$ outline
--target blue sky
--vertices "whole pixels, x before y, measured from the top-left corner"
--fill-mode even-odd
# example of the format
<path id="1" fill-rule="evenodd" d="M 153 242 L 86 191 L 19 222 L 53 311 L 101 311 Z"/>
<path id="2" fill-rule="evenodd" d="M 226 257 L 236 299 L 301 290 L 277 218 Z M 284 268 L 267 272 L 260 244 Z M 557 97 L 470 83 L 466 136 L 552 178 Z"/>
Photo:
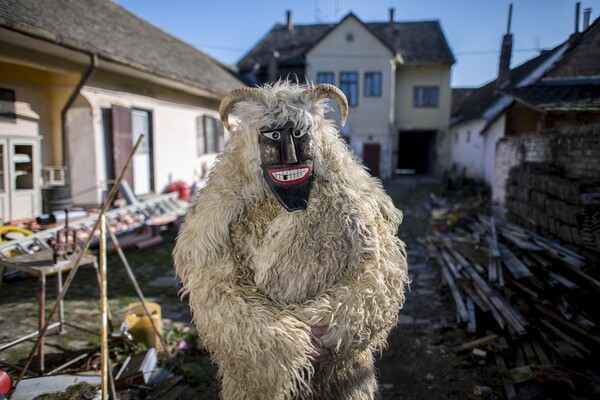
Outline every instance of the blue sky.
<path id="1" fill-rule="evenodd" d="M 513 3 L 513 10 L 511 30 L 513 34 L 513 54 L 511 66 L 515 66 L 535 56 L 542 49 L 552 48 L 567 39 L 575 28 L 575 0 L 366 0 L 190 0 L 114 0 L 119 4 L 142 18 L 226 64 L 234 64 L 260 40 L 277 23 L 285 23 L 286 9 L 291 11 L 294 24 L 336 23 L 351 11 L 364 22 L 387 21 L 390 8 L 395 8 L 395 21 L 439 20 L 457 62 L 453 67 L 451 86 L 456 87 L 479 86 L 493 79 L 497 73 L 498 55 L 502 35 L 506 32 L 509 4 Z M 591 22 L 600 14 L 600 0 L 579 0 L 581 13 L 580 27 L 583 23 L 583 9 L 592 8 Z"/>

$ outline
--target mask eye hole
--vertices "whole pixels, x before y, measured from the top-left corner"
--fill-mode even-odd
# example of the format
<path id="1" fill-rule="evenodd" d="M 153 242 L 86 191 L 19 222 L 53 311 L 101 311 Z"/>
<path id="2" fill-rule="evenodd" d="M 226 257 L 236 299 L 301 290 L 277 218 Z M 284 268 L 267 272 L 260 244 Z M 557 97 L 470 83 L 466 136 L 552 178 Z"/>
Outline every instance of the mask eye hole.
<path id="1" fill-rule="evenodd" d="M 306 133 L 305 131 L 295 130 L 293 132 L 293 137 L 295 138 L 299 138 L 305 135 Z"/>
<path id="2" fill-rule="evenodd" d="M 267 132 L 262 132 L 261 134 L 266 137 L 272 140 L 279 140 L 281 137 L 281 133 L 277 131 L 269 131 Z"/>

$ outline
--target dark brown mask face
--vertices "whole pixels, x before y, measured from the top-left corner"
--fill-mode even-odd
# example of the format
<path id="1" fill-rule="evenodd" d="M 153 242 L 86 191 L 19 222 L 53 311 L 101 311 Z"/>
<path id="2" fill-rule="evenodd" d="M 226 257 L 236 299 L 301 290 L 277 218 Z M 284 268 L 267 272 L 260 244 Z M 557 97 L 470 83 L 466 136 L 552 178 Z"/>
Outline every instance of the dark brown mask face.
<path id="1" fill-rule="evenodd" d="M 259 142 L 263 174 L 270 188 L 284 208 L 289 212 L 305 209 L 308 202 L 313 173 L 314 142 L 310 130 L 306 129 L 298 129 L 291 121 L 280 127 L 266 127 L 260 130 Z"/>

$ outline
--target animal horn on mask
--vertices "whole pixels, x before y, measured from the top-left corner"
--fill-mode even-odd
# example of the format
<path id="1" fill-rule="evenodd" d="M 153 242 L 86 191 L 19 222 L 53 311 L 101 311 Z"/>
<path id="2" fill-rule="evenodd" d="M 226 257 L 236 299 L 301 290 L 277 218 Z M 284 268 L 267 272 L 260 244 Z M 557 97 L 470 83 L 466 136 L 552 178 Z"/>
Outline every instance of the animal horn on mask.
<path id="1" fill-rule="evenodd" d="M 234 90 L 226 95 L 220 103 L 219 112 L 221 120 L 225 128 L 230 132 L 230 126 L 228 118 L 231 111 L 236 104 L 240 102 L 249 101 L 259 101 L 263 99 L 261 91 L 257 88 L 243 87 Z"/>
<path id="2" fill-rule="evenodd" d="M 342 116 L 341 121 L 341 126 L 344 126 L 348 115 L 348 103 L 346 97 L 342 91 L 334 85 L 328 84 L 318 84 L 311 88 L 306 89 L 304 93 L 309 95 L 314 101 L 317 101 L 325 98 L 335 100 L 339 105 L 341 112 Z"/>

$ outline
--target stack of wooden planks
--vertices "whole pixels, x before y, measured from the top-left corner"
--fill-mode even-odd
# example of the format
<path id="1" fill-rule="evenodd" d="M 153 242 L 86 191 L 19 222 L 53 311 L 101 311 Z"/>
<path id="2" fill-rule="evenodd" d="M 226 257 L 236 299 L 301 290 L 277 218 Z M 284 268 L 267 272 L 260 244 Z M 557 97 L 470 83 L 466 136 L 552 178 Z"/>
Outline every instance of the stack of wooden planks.
<path id="1" fill-rule="evenodd" d="M 496 365 L 503 373 L 504 390 L 507 398 L 532 399 L 550 389 L 556 390 L 558 380 L 567 395 L 600 395 L 600 369 L 596 359 L 600 354 L 600 308 L 596 303 L 600 297 L 598 253 L 585 253 L 580 249 L 568 248 L 553 240 L 510 222 L 496 220 L 478 207 L 470 207 L 472 212 L 454 207 L 452 213 L 460 213 L 460 219 L 454 228 L 443 231 L 434 228 L 424 241 L 428 254 L 439 266 L 445 283 L 456 305 L 457 320 L 471 333 L 478 337 L 475 349 L 466 344 L 466 348 L 486 357 L 495 358 Z"/>
<path id="2" fill-rule="evenodd" d="M 511 169 L 506 187 L 506 206 L 508 219 L 526 227 L 557 238 L 561 240 L 600 253 L 600 179 L 595 180 L 587 178 L 568 177 L 563 174 L 560 168 L 551 164 L 541 163 L 525 163 Z"/>

